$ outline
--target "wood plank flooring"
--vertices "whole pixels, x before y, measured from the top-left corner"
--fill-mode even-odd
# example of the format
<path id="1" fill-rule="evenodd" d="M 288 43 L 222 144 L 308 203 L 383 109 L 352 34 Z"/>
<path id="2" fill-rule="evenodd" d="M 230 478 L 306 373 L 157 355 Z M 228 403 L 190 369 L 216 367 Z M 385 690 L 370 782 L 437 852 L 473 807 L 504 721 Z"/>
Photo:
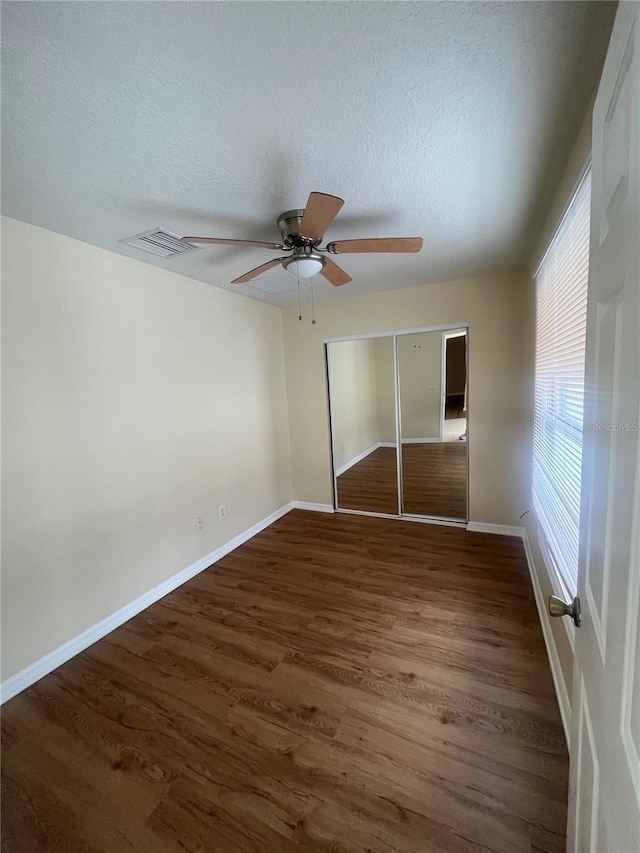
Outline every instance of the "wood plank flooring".
<path id="1" fill-rule="evenodd" d="M 342 509 L 350 509 L 388 514 L 398 514 L 397 460 L 395 447 L 379 447 L 337 478 L 337 506 Z"/>
<path id="2" fill-rule="evenodd" d="M 426 443 L 404 444 L 402 449 L 404 513 L 467 520 L 467 442 L 455 442 L 443 443 Z M 339 508 L 390 514 L 398 514 L 396 448 L 380 447 L 337 478 L 337 495 Z"/>
<path id="3" fill-rule="evenodd" d="M 293 512 L 4 706 L 3 713 L 2 852 L 6 853 L 134 851 L 212 853 L 339 851 L 358 853 L 561 853 L 565 843 L 568 756 L 520 541 L 449 528 L 368 517 Z"/>
<path id="4" fill-rule="evenodd" d="M 467 520 L 467 446 L 465 441 L 443 443 L 405 444 L 402 448 L 403 470 L 403 491 L 404 513 Z"/>

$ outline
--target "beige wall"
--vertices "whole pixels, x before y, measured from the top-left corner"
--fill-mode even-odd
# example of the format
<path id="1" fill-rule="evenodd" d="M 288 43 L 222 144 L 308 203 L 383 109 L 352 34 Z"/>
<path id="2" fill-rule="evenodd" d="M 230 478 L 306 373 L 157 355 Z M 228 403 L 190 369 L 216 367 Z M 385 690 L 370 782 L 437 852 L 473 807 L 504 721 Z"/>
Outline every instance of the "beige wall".
<path id="1" fill-rule="evenodd" d="M 401 424 L 401 441 L 415 439 L 440 439 L 442 360 L 442 332 L 429 332 L 420 334 L 402 335 L 398 337 L 398 365 L 400 392 Z"/>
<path id="2" fill-rule="evenodd" d="M 340 469 L 363 452 L 375 446 L 378 441 L 386 443 L 395 442 L 395 394 L 393 337 L 334 342 L 328 345 L 332 424 L 336 469 Z M 399 367 L 402 429 L 402 440 L 425 438 L 437 440 L 440 436 L 442 332 L 419 333 L 398 336 L 398 363 Z"/>
<path id="3" fill-rule="evenodd" d="M 529 450 L 528 446 L 530 354 L 524 344 L 528 305 L 524 273 L 510 272 L 472 279 L 426 285 L 414 288 L 322 302 L 317 305 L 317 326 L 298 323 L 295 308 L 284 311 L 285 347 L 294 487 L 294 496 L 298 500 L 330 504 L 332 496 L 323 348 L 323 339 L 436 325 L 469 325 L 469 401 L 470 519 L 479 522 L 519 524 L 519 515 L 529 508 Z"/>
<path id="4" fill-rule="evenodd" d="M 336 469 L 340 468 L 364 452 L 371 449 L 378 442 L 378 420 L 376 379 L 373 340 L 365 339 L 343 342 L 336 342 L 329 345 L 329 373 L 331 393 L 331 413 Z"/>
<path id="5" fill-rule="evenodd" d="M 383 443 L 396 443 L 395 404 L 394 350 L 393 338 L 374 338 L 374 352 L 376 376 L 378 423 L 378 440 Z"/>
<path id="6" fill-rule="evenodd" d="M 281 310 L 7 218 L 3 222 L 3 443 L 2 674 L 5 679 L 206 554 L 292 500 Z M 226 520 L 218 521 L 217 506 L 226 504 Z M 196 529 L 196 517 L 204 518 L 204 530 Z"/>
<path id="7" fill-rule="evenodd" d="M 527 277 L 527 315 L 529 319 L 527 330 L 527 345 L 531 362 L 534 363 L 535 341 L 535 289 L 533 274 L 556 228 L 591 152 L 591 136 L 593 103 L 592 99 L 565 167 L 564 172 L 537 243 L 533 263 Z M 547 618 L 560 663 L 569 700 L 571 699 L 573 670 L 573 653 L 568 636 L 566 620 Z M 551 579 L 541 555 L 537 532 L 537 524 L 533 511 L 526 516 L 525 522 L 534 557 L 536 570 L 545 602 L 551 593 L 560 594 L 560 591 Z M 532 445 L 533 435 L 534 374 L 532 370 L 528 391 L 531 419 L 529 425 L 529 444 Z"/>

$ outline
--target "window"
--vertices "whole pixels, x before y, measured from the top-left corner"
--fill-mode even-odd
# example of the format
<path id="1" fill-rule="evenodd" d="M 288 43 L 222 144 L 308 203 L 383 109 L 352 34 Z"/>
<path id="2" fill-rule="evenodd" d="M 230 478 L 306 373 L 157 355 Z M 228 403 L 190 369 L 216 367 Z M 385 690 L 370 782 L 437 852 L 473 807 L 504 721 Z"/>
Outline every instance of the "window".
<path id="1" fill-rule="evenodd" d="M 588 169 L 573 197 L 535 275 L 536 309 L 535 396 L 533 459 L 533 503 L 541 530 L 542 545 L 567 593 L 574 597 L 577 589 L 582 450 L 584 375 L 589 246 L 591 175 Z"/>

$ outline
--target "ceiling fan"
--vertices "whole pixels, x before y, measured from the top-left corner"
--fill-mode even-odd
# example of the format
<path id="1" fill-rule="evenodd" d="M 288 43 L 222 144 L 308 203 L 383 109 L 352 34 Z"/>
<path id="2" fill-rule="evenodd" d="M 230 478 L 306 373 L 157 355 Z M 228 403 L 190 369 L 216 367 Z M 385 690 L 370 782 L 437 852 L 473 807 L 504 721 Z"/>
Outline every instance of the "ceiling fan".
<path id="1" fill-rule="evenodd" d="M 421 237 L 405 238 L 381 238 L 329 241 L 323 249 L 320 245 L 327 230 L 344 204 L 341 198 L 319 192 L 311 192 L 305 209 L 296 209 L 284 212 L 277 218 L 277 224 L 282 236 L 282 243 L 208 237 L 186 236 L 181 239 L 186 242 L 263 248 L 291 253 L 282 257 L 266 262 L 232 281 L 232 284 L 240 284 L 250 281 L 279 264 L 296 279 L 309 279 L 319 273 L 334 286 L 344 285 L 353 279 L 326 255 L 354 253 L 415 253 L 421 250 L 424 241 Z"/>

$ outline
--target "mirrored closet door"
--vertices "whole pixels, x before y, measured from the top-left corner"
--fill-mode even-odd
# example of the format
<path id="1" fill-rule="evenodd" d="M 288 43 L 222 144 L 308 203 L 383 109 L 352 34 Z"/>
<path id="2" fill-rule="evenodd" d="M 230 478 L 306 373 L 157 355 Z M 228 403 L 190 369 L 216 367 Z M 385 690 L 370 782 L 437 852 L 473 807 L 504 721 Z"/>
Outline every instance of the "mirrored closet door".
<path id="1" fill-rule="evenodd" d="M 449 332 L 434 331 L 398 336 L 397 342 L 402 470 L 402 513 L 406 515 L 465 520 L 467 516 L 466 345 L 466 333 L 462 330 Z"/>
<path id="2" fill-rule="evenodd" d="M 399 515 L 398 478 L 396 432 L 394 337 L 359 339 L 329 343 L 327 349 L 335 497 L 335 508 L 380 514 Z"/>
<path id="3" fill-rule="evenodd" d="M 467 367 L 468 361 L 466 328 L 451 328 L 328 342 L 326 346 L 334 477 L 334 501 L 336 510 L 462 521 L 467 520 Z"/>

